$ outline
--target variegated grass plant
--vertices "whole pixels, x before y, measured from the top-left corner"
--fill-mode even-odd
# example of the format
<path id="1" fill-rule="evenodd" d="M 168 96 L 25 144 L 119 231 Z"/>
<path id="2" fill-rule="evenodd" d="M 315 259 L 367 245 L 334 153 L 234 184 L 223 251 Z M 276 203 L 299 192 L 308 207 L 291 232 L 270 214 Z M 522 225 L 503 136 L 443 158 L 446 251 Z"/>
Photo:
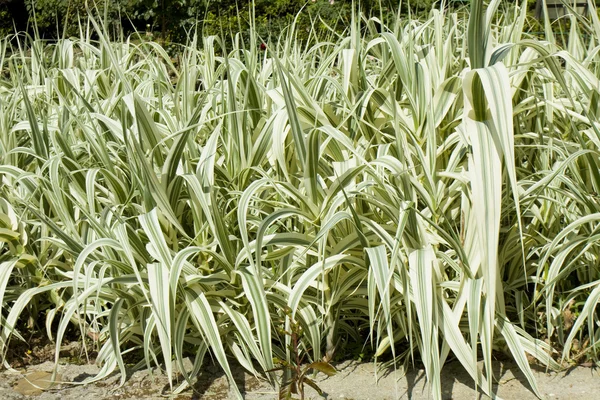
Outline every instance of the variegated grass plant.
<path id="1" fill-rule="evenodd" d="M 275 383 L 273 358 L 289 359 L 289 337 L 280 333 L 288 306 L 304 331 L 302 346 L 310 362 L 344 356 L 345 344 L 355 341 L 371 347 L 383 367 L 406 367 L 418 358 L 424 365 L 434 398 L 441 398 L 440 371 L 448 358 L 458 359 L 483 392 L 492 395 L 494 351 L 511 355 L 539 395 L 529 363 L 533 360 L 554 369 L 583 358 L 598 361 L 600 281 L 599 258 L 600 123 L 600 23 L 592 1 L 590 19 L 571 17 L 568 49 L 556 45 L 549 20 L 544 41 L 527 35 L 526 0 L 498 14 L 499 1 L 473 1 L 468 17 L 434 9 L 425 21 L 353 18 L 346 35 L 296 42 L 294 27 L 261 50 L 261 38 L 233 36 L 233 40 L 193 35 L 174 61 L 158 43 L 126 39 L 111 41 L 95 19 L 82 26 L 80 38 L 48 42 L 21 35 L 0 41 L 0 191 L 0 311 L 0 349 L 4 359 L 11 342 L 22 339 L 26 328 L 43 324 L 56 346 L 56 360 L 68 327 L 75 327 L 96 354 L 102 372 L 85 382 L 99 380 L 118 369 L 126 377 L 125 353 L 143 354 L 134 368 L 163 367 L 176 393 L 194 383 L 209 352 L 231 380 L 230 360 Z M 191 355 L 193 368 L 186 370 L 182 360 Z M 182 384 L 175 380 L 174 368 L 183 374 Z"/>

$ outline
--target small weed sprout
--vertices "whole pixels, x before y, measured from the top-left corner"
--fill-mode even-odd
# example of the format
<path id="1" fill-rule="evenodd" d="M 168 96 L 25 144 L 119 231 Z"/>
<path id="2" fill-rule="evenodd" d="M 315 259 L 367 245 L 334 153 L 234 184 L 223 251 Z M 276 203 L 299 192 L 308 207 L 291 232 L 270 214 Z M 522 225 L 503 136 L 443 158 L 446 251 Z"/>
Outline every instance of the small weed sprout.
<path id="1" fill-rule="evenodd" d="M 289 353 L 289 360 L 281 360 L 274 357 L 274 363 L 280 366 L 269 371 L 284 371 L 282 378 L 282 382 L 279 394 L 279 399 L 297 399 L 293 395 L 298 395 L 300 400 L 304 400 L 305 389 L 304 384 L 312 387 L 319 395 L 323 396 L 323 391 L 314 380 L 308 377 L 309 372 L 312 370 L 323 373 L 329 376 L 334 376 L 337 372 L 333 366 L 329 363 L 324 361 L 313 362 L 308 364 L 303 367 L 304 354 L 301 355 L 300 344 L 303 334 L 301 324 L 293 319 L 291 309 L 285 308 L 285 319 L 290 321 L 288 330 L 281 328 L 280 334 L 290 336 L 290 343 L 288 347 Z"/>

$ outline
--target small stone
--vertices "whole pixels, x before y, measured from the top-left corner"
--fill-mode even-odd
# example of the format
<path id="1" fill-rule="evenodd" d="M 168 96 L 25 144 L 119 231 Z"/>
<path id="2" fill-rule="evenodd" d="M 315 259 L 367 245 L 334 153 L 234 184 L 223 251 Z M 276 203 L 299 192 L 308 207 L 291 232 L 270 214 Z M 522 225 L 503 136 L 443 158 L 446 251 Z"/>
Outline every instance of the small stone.
<path id="1" fill-rule="evenodd" d="M 194 364 L 193 364 L 192 360 L 188 357 L 187 357 L 183 359 L 182 364 L 183 362 L 183 367 L 187 373 L 190 373 L 193 369 Z M 173 371 L 176 373 L 181 373 L 184 371 L 180 371 L 179 364 L 175 361 L 173 361 Z"/>

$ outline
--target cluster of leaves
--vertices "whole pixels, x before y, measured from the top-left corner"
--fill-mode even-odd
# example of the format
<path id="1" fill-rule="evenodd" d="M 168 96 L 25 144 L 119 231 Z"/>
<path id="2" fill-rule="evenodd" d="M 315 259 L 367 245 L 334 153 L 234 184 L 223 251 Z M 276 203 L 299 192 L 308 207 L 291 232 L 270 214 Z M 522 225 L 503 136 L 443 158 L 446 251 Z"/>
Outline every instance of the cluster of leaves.
<path id="1" fill-rule="evenodd" d="M 43 323 L 49 336 L 56 341 L 56 358 L 68 327 L 91 339 L 102 371 L 87 382 L 102 379 L 117 369 L 126 380 L 124 356 L 143 353 L 134 368 L 164 367 L 176 393 L 194 384 L 208 352 L 232 381 L 229 358 L 275 384 L 274 356 L 296 369 L 296 377 L 306 377 L 291 357 L 300 348 L 309 364 L 334 357 L 349 342 L 362 342 L 384 366 L 408 366 L 418 353 L 436 399 L 441 398 L 440 370 L 447 358 L 455 356 L 485 393 L 492 394 L 494 350 L 512 355 L 538 395 L 529 358 L 554 369 L 583 357 L 598 362 L 600 283 L 598 234 L 600 178 L 600 23 L 594 8 L 589 20 L 573 16 L 566 50 L 557 45 L 550 22 L 544 24 L 544 41 L 526 35 L 526 0 L 497 17 L 496 8 L 474 0 L 468 22 L 445 10 L 434 10 L 426 20 L 411 20 L 398 13 L 389 24 L 354 13 L 344 34 L 320 36 L 316 26 L 302 42 L 293 23 L 280 38 L 263 43 L 255 28 L 242 40 L 192 34 L 175 62 L 161 44 L 151 41 L 110 40 L 108 29 L 95 19 L 83 25 L 80 37 L 51 42 L 24 35 L 0 41 L 0 159 L 0 355 L 28 324 Z M 185 379 L 179 385 L 173 378 L 175 364 Z M 187 371 L 182 360 L 189 355 L 195 362 Z M 291 347 L 295 323 L 302 333 Z M 284 332 L 277 329 L 286 312 Z"/>

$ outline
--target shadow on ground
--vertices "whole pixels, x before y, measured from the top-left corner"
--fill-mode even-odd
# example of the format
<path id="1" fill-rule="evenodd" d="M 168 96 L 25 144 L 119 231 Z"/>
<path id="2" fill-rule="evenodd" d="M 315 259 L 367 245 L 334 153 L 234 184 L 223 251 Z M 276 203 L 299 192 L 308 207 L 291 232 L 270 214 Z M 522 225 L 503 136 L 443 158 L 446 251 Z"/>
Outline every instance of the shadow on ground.
<path id="1" fill-rule="evenodd" d="M 120 375 L 115 373 L 106 380 L 85 386 L 64 384 L 53 388 L 36 397 L 17 392 L 18 384 L 26 374 L 52 371 L 53 363 L 48 362 L 17 372 L 0 371 L 0 400 L 38 399 L 51 400 L 78 400 L 82 398 L 123 400 L 130 399 L 164 399 L 170 389 L 166 375 L 159 371 L 139 371 L 129 375 L 126 384 L 119 388 Z M 317 376 L 316 381 L 329 399 L 364 400 L 387 400 L 398 399 L 421 400 L 430 399 L 431 395 L 424 370 L 411 370 L 403 375 L 398 371 L 390 370 L 380 373 L 377 381 L 374 364 L 349 361 L 337 365 L 339 373 L 333 377 Z M 578 367 L 563 373 L 546 373 L 545 369 L 532 367 L 541 396 L 548 399 L 593 399 L 600 389 L 600 374 L 590 368 Z M 235 393 L 231 390 L 225 375 L 217 365 L 204 365 L 195 385 L 171 399 L 187 400 L 191 399 L 210 400 L 235 399 Z M 537 399 L 525 377 L 516 364 L 510 361 L 498 361 L 493 364 L 494 377 L 493 390 L 500 397 L 506 399 L 532 400 Z M 471 377 L 458 362 L 450 362 L 443 367 L 441 379 L 442 399 L 484 398 L 490 398 L 476 390 Z M 276 399 L 276 391 L 265 381 L 247 373 L 238 365 L 233 365 L 232 370 L 235 383 L 246 400 Z M 67 365 L 58 366 L 58 372 L 67 382 L 79 382 L 99 372 L 98 367 L 91 365 Z M 306 392 L 308 400 L 321 398 L 310 387 Z"/>

